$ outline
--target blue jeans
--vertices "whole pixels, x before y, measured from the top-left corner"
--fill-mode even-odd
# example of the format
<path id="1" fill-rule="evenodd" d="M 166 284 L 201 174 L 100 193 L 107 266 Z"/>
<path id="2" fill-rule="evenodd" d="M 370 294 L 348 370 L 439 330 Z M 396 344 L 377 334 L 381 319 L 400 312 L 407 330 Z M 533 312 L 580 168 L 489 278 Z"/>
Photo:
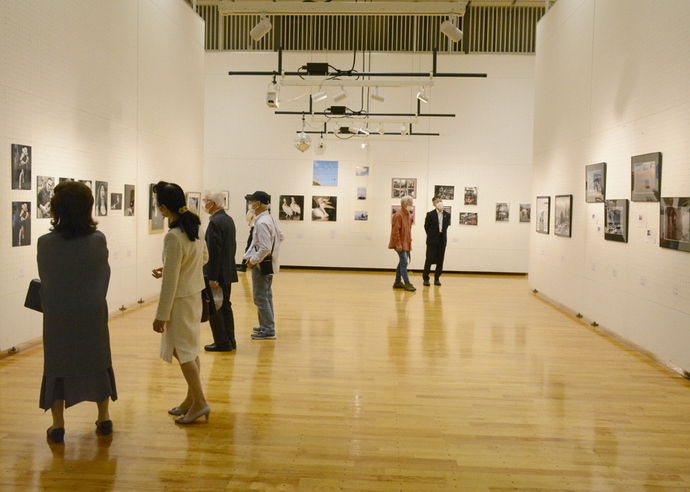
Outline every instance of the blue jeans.
<path id="1" fill-rule="evenodd" d="M 410 256 L 410 251 L 396 251 L 399 257 L 399 262 L 396 269 L 396 276 L 395 283 L 400 283 L 401 281 L 406 284 L 410 283 L 407 270 L 409 262 Z"/>
<path id="2" fill-rule="evenodd" d="M 259 329 L 263 332 L 269 334 L 275 334 L 274 312 L 271 286 L 272 286 L 273 275 L 262 275 L 258 264 L 251 269 L 252 273 L 252 286 L 254 303 L 258 310 Z"/>

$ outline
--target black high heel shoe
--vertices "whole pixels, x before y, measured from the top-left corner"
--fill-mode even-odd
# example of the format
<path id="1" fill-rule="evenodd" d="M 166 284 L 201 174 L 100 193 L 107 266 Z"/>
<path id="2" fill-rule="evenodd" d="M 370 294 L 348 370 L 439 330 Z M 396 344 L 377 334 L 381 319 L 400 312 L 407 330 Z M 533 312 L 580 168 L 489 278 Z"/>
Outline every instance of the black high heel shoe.
<path id="1" fill-rule="evenodd" d="M 64 443 L 64 437 L 65 431 L 64 427 L 62 428 L 55 428 L 51 427 L 47 429 L 47 437 L 49 441 L 55 444 L 60 444 Z"/>
<path id="2" fill-rule="evenodd" d="M 99 424 L 97 420 L 96 423 L 96 432 L 103 436 L 106 436 L 111 434 L 113 429 L 113 424 L 111 420 L 105 420 L 107 421 L 103 421 Z"/>

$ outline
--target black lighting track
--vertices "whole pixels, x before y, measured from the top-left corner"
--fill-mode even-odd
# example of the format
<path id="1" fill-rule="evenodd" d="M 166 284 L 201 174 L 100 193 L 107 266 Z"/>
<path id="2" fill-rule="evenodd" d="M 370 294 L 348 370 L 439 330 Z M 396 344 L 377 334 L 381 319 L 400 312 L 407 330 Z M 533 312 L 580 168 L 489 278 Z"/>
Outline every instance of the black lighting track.
<path id="1" fill-rule="evenodd" d="M 347 119 L 359 117 L 385 116 L 396 117 L 455 117 L 455 114 L 426 114 L 404 113 L 357 113 L 335 114 L 328 112 L 313 112 L 313 113 L 306 111 L 277 111 L 273 114 L 282 115 L 309 115 L 330 116 L 334 119 Z"/>

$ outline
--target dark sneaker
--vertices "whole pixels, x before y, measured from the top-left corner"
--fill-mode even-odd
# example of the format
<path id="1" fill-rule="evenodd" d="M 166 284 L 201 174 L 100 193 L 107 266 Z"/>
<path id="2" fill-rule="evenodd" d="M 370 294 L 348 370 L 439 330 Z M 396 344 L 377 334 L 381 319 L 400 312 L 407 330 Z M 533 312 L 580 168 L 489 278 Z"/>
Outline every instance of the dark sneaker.
<path id="1" fill-rule="evenodd" d="M 277 334 L 273 333 L 259 332 L 261 333 L 255 333 L 250 336 L 254 340 L 272 339 L 276 339 L 276 335 Z"/>
<path id="2" fill-rule="evenodd" d="M 437 286 L 441 286 L 441 282 L 439 280 L 435 280 L 434 285 Z"/>
<path id="3" fill-rule="evenodd" d="M 255 333 L 259 333 L 263 332 L 263 329 L 259 327 L 255 327 L 254 329 L 253 327 L 253 332 Z"/>
<path id="4" fill-rule="evenodd" d="M 210 352 L 228 352 L 232 351 L 233 348 L 230 344 L 226 345 L 218 345 L 214 343 L 213 344 L 207 345 L 204 347 L 205 351 Z"/>
<path id="5" fill-rule="evenodd" d="M 397 283 L 394 283 L 393 288 L 394 289 L 403 289 L 405 288 L 405 284 L 401 282 Z"/>
<path id="6" fill-rule="evenodd" d="M 416 288 L 412 285 L 414 284 L 409 283 L 407 284 L 405 284 L 403 288 L 404 288 L 404 290 L 412 292 L 416 291 Z"/>
<path id="7" fill-rule="evenodd" d="M 426 286 L 430 286 L 430 282 L 427 278 L 427 280 L 423 280 L 423 285 Z"/>

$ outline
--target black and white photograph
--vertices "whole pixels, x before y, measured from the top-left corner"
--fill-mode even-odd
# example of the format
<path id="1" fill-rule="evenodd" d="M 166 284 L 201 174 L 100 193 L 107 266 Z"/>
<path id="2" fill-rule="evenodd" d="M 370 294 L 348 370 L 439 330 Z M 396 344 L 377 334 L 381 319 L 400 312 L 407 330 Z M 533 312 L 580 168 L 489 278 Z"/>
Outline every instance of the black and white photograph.
<path id="1" fill-rule="evenodd" d="M 454 200 L 454 186 L 446 185 L 435 185 L 434 190 L 434 195 L 439 197 L 443 200 Z"/>
<path id="2" fill-rule="evenodd" d="M 414 225 L 416 221 L 416 206 L 413 206 L 413 210 L 410 212 L 411 220 L 411 224 Z M 397 204 L 399 205 L 392 205 L 391 214 L 391 222 L 392 220 L 392 216 L 396 214 L 400 209 L 401 205 Z"/>
<path id="3" fill-rule="evenodd" d="M 164 217 L 159 210 L 154 191 L 155 184 L 149 184 L 149 234 L 163 233 L 164 228 Z"/>
<path id="4" fill-rule="evenodd" d="M 550 196 L 538 196 L 536 199 L 536 232 L 544 234 L 550 234 Z"/>
<path id="5" fill-rule="evenodd" d="M 369 166 L 357 166 L 355 169 L 355 175 L 358 176 L 369 176 Z"/>
<path id="6" fill-rule="evenodd" d="M 531 203 L 519 203 L 519 222 L 524 223 L 529 223 L 531 220 Z"/>
<path id="7" fill-rule="evenodd" d="M 572 203 L 573 195 L 556 195 L 554 205 L 554 234 L 563 237 L 571 237 L 572 233 Z"/>
<path id="8" fill-rule="evenodd" d="M 605 214 L 604 235 L 606 240 L 624 242 L 628 242 L 628 199 L 620 199 L 616 200 L 605 200 Z"/>
<path id="9" fill-rule="evenodd" d="M 229 202 L 230 200 L 229 195 L 229 191 L 223 191 L 222 194 L 223 194 L 224 202 L 224 209 L 227 210 L 229 209 Z M 270 209 L 270 203 L 269 205 L 269 211 Z"/>
<path id="10" fill-rule="evenodd" d="M 409 196 L 416 199 L 417 179 L 415 178 L 392 178 L 392 191 L 391 198 L 400 198 L 404 196 Z"/>
<path id="11" fill-rule="evenodd" d="M 365 187 L 357 187 L 357 199 L 360 200 L 366 200 L 367 196 L 367 188 Z"/>
<path id="12" fill-rule="evenodd" d="M 690 197 L 677 197 L 673 198 L 661 198 L 660 245 L 664 248 L 690 252 Z"/>
<path id="13" fill-rule="evenodd" d="M 23 201 L 24 202 L 12 202 L 12 247 L 27 246 L 31 244 L 31 203 Z"/>
<path id="14" fill-rule="evenodd" d="M 124 198 L 126 205 L 124 212 L 124 216 L 134 216 L 135 212 L 135 185 L 130 185 L 126 184 L 124 188 Z"/>
<path id="15" fill-rule="evenodd" d="M 95 184 L 95 193 L 94 195 L 96 216 L 108 216 L 108 182 L 96 181 Z"/>
<path id="16" fill-rule="evenodd" d="M 477 205 L 478 201 L 478 187 L 465 187 L 464 198 L 464 205 Z"/>
<path id="17" fill-rule="evenodd" d="M 279 220 L 294 220 L 301 221 L 303 220 L 304 200 L 304 196 L 298 195 L 281 195 L 280 197 Z"/>
<path id="18" fill-rule="evenodd" d="M 187 192 L 185 193 L 187 205 L 188 210 L 195 214 L 199 216 L 200 214 L 201 192 Z"/>
<path id="19" fill-rule="evenodd" d="M 93 181 L 91 180 L 79 180 L 79 182 L 85 184 L 92 192 L 93 194 Z M 63 180 L 59 181 L 62 182 L 62 181 Z M 95 194 L 94 197 L 95 199 Z"/>
<path id="20" fill-rule="evenodd" d="M 11 147 L 12 160 L 11 164 L 12 180 L 12 190 L 31 190 L 32 168 L 32 149 L 30 146 L 17 144 L 12 144 Z"/>
<path id="21" fill-rule="evenodd" d="M 59 183 L 61 183 L 67 181 L 75 181 L 75 179 L 74 178 L 64 177 L 60 177 L 59 179 Z M 91 186 L 91 182 L 89 181 L 83 181 L 92 191 L 93 193 L 93 190 Z"/>
<path id="22" fill-rule="evenodd" d="M 312 206 L 311 215 L 312 221 L 337 221 L 337 196 L 312 196 Z"/>
<path id="23" fill-rule="evenodd" d="M 586 203 L 599 203 L 604 202 L 605 198 L 606 172 L 606 163 L 599 163 L 586 166 Z"/>
<path id="24" fill-rule="evenodd" d="M 632 176 L 631 191 L 631 200 L 635 202 L 660 202 L 661 170 L 661 153 L 658 152 L 641 155 L 631 157 L 631 172 Z"/>
<path id="25" fill-rule="evenodd" d="M 123 197 L 122 193 L 111 193 L 110 196 L 110 209 L 113 210 L 122 210 L 123 204 Z"/>
<path id="26" fill-rule="evenodd" d="M 355 214 L 354 220 L 357 221 L 367 221 L 368 219 L 368 212 L 366 211 L 356 211 Z"/>
<path id="27" fill-rule="evenodd" d="M 474 212 L 460 212 L 459 217 L 459 225 L 478 226 L 478 213 Z"/>
<path id="28" fill-rule="evenodd" d="M 54 177 L 41 176 L 37 176 L 37 195 L 36 218 L 50 218 L 50 202 L 54 193 L 55 179 Z"/>
<path id="29" fill-rule="evenodd" d="M 500 222 L 509 222 L 509 204 L 505 202 L 497 202 L 495 212 L 495 221 Z"/>
<path id="30" fill-rule="evenodd" d="M 452 217 L 452 207 L 450 206 L 443 206 L 443 211 L 446 212 L 448 212 Z"/>

